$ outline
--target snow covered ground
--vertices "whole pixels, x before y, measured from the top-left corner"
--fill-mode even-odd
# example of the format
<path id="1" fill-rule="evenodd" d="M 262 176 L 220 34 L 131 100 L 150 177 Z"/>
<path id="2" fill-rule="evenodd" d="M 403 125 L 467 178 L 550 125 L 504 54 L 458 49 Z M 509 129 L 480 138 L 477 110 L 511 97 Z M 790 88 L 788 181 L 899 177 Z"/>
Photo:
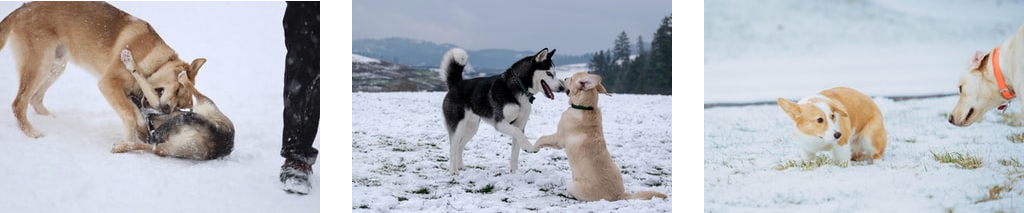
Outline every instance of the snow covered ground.
<path id="1" fill-rule="evenodd" d="M 121 122 L 97 89 L 96 78 L 72 64 L 48 92 L 45 102 L 55 117 L 40 116 L 30 112 L 28 118 L 46 137 L 35 139 L 28 138 L 18 130 L 15 119 L 8 109 L 0 114 L 0 168 L 0 208 L 5 212 L 317 212 L 320 202 L 320 175 L 312 175 L 313 189 L 308 196 L 289 195 L 281 191 L 277 173 L 283 160 L 279 155 L 281 144 L 282 83 L 285 53 L 281 23 L 285 2 L 113 2 L 112 4 L 151 23 L 164 40 L 187 61 L 200 56 L 208 59 L 197 78 L 197 88 L 216 101 L 220 109 L 236 124 L 235 151 L 223 159 L 201 162 L 164 158 L 142 153 L 110 154 L 111 145 L 122 138 Z M 0 102 L 11 103 L 17 88 L 17 78 L 11 50 L 5 48 L 0 54 Z M 5 15 L 19 6 L 21 2 L 0 2 L 0 14 Z M 313 166 L 315 174 L 320 172 L 320 162 Z M 314 146 L 320 147 L 319 138 Z"/>
<path id="2" fill-rule="evenodd" d="M 1024 212 L 1024 166 L 1014 162 L 1024 161 L 1024 143 L 1011 139 L 1024 131 L 1015 121 L 1019 120 L 1020 107 L 1017 101 L 1005 113 L 989 112 L 983 121 L 966 128 L 952 126 L 946 120 L 957 100 L 956 96 L 895 102 L 885 97 L 956 93 L 957 81 L 975 50 L 987 51 L 1004 41 L 1024 23 L 1024 2 L 1018 1 L 798 1 L 759 1 L 727 0 L 704 2 L 704 104 L 772 102 L 779 97 L 793 100 L 836 86 L 852 87 L 872 96 L 882 111 L 888 132 L 888 146 L 883 160 L 870 164 L 857 164 L 844 168 L 830 165 L 804 170 L 792 167 L 776 169 L 800 158 L 791 136 L 792 122 L 776 104 L 704 109 L 704 209 L 713 212 L 884 212 L 897 211 L 920 212 L 954 211 L 961 212 Z M 979 168 L 965 169 L 935 160 L 932 154 L 957 153 L 982 159 Z"/>
<path id="3" fill-rule="evenodd" d="M 673 191 L 672 136 L 672 115 L 671 96 L 616 94 L 600 97 L 605 135 L 610 153 L 622 172 L 625 188 L 629 192 L 652 190 L 667 194 L 669 199 L 615 201 L 581 202 L 567 197 L 566 185 L 572 178 L 564 150 L 544 149 L 537 153 L 521 153 L 518 173 L 508 175 L 511 138 L 503 135 L 484 122 L 466 147 L 464 161 L 467 168 L 456 177 L 448 174 L 449 143 L 441 109 L 444 92 L 410 92 L 405 93 L 353 93 L 352 98 L 352 207 L 357 212 L 419 211 L 432 212 L 525 212 L 529 211 L 550 212 L 668 212 L 672 210 Z M 557 93 L 554 101 L 539 96 L 535 102 L 525 134 L 532 143 L 541 136 L 554 133 L 561 113 L 568 108 L 568 97 Z"/>

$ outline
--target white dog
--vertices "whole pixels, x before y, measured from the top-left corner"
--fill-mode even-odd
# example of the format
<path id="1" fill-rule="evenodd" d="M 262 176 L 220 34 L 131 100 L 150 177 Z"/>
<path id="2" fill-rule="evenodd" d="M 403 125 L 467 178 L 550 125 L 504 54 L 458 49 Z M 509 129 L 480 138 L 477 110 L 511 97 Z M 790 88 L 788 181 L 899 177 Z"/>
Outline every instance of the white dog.
<path id="1" fill-rule="evenodd" d="M 1015 96 L 1014 88 L 1021 88 L 1024 84 L 1024 45 L 1024 25 L 1018 31 L 1001 45 L 996 47 L 991 51 L 987 53 L 976 52 L 972 59 L 972 63 L 968 70 L 961 75 L 959 85 L 959 100 L 949 118 L 950 123 L 957 126 L 964 127 L 971 125 L 981 119 L 985 113 L 996 107 L 1003 109 Z M 1024 105 L 1024 99 L 1020 104 Z"/>

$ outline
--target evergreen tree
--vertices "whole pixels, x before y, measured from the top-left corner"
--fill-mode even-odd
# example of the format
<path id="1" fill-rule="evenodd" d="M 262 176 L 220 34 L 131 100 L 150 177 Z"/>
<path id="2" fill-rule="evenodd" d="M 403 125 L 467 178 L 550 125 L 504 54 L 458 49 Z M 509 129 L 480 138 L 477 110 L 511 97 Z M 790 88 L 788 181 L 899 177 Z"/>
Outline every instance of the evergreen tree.
<path id="1" fill-rule="evenodd" d="M 651 56 L 653 73 L 652 84 L 656 89 L 654 93 L 661 94 L 667 94 L 671 95 L 672 63 L 671 27 L 671 15 L 663 18 L 661 24 L 654 35 L 654 39 L 651 45 Z"/>
<path id="2" fill-rule="evenodd" d="M 632 52 L 630 45 L 629 39 L 625 31 L 622 31 L 619 35 L 615 41 L 614 52 L 614 60 L 617 63 L 623 63 L 628 60 Z"/>

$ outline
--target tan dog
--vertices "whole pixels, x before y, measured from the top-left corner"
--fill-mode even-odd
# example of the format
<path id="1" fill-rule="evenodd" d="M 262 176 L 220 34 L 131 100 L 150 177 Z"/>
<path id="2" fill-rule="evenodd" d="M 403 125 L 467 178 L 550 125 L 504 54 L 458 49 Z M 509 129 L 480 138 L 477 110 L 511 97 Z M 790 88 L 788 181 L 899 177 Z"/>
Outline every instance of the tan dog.
<path id="1" fill-rule="evenodd" d="M 147 123 L 139 109 L 132 99 L 141 97 L 139 86 L 120 61 L 119 56 L 122 48 L 129 47 L 138 60 L 138 70 L 155 89 L 159 97 L 160 110 L 165 112 L 192 107 L 192 94 L 187 90 L 181 89 L 176 77 L 178 72 L 186 72 L 190 81 L 194 81 L 199 68 L 205 63 L 205 59 L 196 59 L 190 64 L 182 61 L 147 22 L 126 13 L 105 2 L 30 2 L 11 12 L 0 24 L 0 49 L 9 40 L 16 60 L 19 77 L 19 88 L 12 107 L 20 128 L 29 137 L 36 138 L 44 136 L 28 122 L 26 115 L 27 108 L 30 103 L 38 114 L 51 115 L 42 102 L 47 90 L 63 72 L 69 60 L 86 69 L 99 79 L 98 87 L 107 101 L 123 121 L 125 141 L 140 141 L 148 137 Z"/>
<path id="2" fill-rule="evenodd" d="M 1009 102 L 1016 97 L 1014 88 L 1024 87 L 1024 48 L 1024 24 L 1016 33 L 997 47 L 987 53 L 976 52 L 972 58 L 972 63 L 968 70 L 962 73 L 959 84 L 959 99 L 950 116 L 948 121 L 955 126 L 966 127 L 980 120 L 986 112 L 998 107 L 1003 110 Z M 1020 102 L 1024 106 L 1024 98 Z"/>
<path id="3" fill-rule="evenodd" d="M 146 118 L 153 128 L 152 132 L 146 143 L 132 142 L 119 142 L 114 144 L 113 153 L 121 153 L 131 151 L 141 151 L 153 153 L 157 155 L 197 160 L 209 160 L 219 158 L 230 154 L 233 149 L 234 130 L 232 122 L 218 108 L 213 101 L 197 90 L 192 82 L 187 79 L 184 72 L 178 74 L 178 80 L 185 90 L 189 90 L 196 97 L 195 108 L 191 111 L 174 111 L 166 114 L 151 108 L 158 105 L 156 92 L 153 88 L 136 70 L 131 52 L 125 48 L 121 55 L 121 59 L 126 67 L 137 80 L 146 101 L 142 103 Z"/>
<path id="4" fill-rule="evenodd" d="M 847 165 L 851 159 L 859 161 L 864 160 L 870 161 L 882 158 L 887 144 L 886 132 L 881 112 L 872 100 L 867 96 L 853 89 L 844 87 L 836 87 L 804 98 L 796 103 L 781 98 L 777 100 L 779 105 L 795 123 L 793 133 L 798 145 L 802 151 L 804 159 L 809 160 L 814 158 L 817 152 L 830 151 L 834 160 Z"/>
<path id="5" fill-rule="evenodd" d="M 665 194 L 652 191 L 646 191 L 635 193 L 626 193 L 624 187 L 620 171 L 607 149 L 603 133 L 601 112 L 598 106 L 598 93 L 610 95 L 601 83 L 601 76 L 579 72 L 567 79 L 569 101 L 571 108 L 563 112 L 555 134 L 544 136 L 538 139 L 535 145 L 537 149 L 548 147 L 559 149 L 564 148 L 572 171 L 572 183 L 568 186 L 568 190 L 576 199 L 584 201 L 594 201 L 603 199 L 609 201 L 625 199 L 649 199 L 653 197 L 668 198 Z"/>

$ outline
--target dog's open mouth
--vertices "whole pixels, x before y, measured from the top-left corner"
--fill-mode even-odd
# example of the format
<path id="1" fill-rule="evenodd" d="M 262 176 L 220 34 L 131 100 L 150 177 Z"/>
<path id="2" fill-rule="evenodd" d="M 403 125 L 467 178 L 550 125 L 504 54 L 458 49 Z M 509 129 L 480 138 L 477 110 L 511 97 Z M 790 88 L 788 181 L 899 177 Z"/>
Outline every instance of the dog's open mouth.
<path id="1" fill-rule="evenodd" d="M 554 100 L 554 95 L 548 84 L 544 81 L 541 81 L 541 85 L 545 93 L 545 94 L 549 99 Z"/>

